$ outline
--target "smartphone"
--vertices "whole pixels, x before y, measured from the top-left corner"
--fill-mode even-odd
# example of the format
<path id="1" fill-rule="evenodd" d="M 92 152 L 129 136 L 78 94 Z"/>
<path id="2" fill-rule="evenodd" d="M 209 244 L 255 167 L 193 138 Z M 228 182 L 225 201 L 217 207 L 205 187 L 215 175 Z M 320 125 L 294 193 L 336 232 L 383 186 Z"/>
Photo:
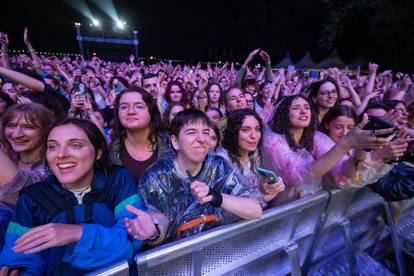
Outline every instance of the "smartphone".
<path id="1" fill-rule="evenodd" d="M 395 127 L 393 123 L 389 121 L 379 117 L 375 117 L 371 119 L 370 120 L 363 128 L 363 130 L 378 130 L 382 129 L 393 128 Z M 380 137 L 385 138 L 390 136 L 394 133 L 390 133 L 390 134 L 377 135 L 377 137 Z"/>
<path id="2" fill-rule="evenodd" d="M 76 100 L 79 100 L 86 101 L 85 85 L 82 83 L 75 83 L 74 86 L 75 91 L 74 96 Z"/>
<path id="3" fill-rule="evenodd" d="M 122 90 L 122 88 L 120 84 L 119 83 L 115 83 L 114 86 L 114 92 L 115 94 L 119 94 Z"/>
<path id="4" fill-rule="evenodd" d="M 266 182 L 269 184 L 273 184 L 277 182 L 278 180 L 278 178 L 274 172 L 270 170 L 264 168 L 258 167 L 256 169 L 259 174 L 264 178 L 268 179 L 270 181 Z"/>

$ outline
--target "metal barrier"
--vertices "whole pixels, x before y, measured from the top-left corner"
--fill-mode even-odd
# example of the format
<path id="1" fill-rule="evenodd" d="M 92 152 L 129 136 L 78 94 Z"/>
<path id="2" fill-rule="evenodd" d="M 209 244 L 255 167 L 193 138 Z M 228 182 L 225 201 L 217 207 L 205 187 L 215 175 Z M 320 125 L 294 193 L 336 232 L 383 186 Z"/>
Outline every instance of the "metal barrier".
<path id="1" fill-rule="evenodd" d="M 137 254 L 136 261 L 139 275 L 250 275 L 254 274 L 263 275 L 284 275 L 288 274 L 297 275 L 307 274 L 312 268 L 338 252 L 345 252 L 348 259 L 350 270 L 355 272 L 355 250 L 372 250 L 380 241 L 389 236 L 382 214 L 388 207 L 383 198 L 367 189 L 347 191 L 337 190 L 327 192 L 325 191 L 313 196 L 303 198 L 266 211 L 261 220 L 243 221 L 218 227 L 202 233 Z M 394 235 L 392 239 L 397 258 L 401 258 L 398 241 Z M 405 268 L 402 260 L 398 260 L 400 275 L 404 275 Z M 101 275 L 126 275 L 124 274 L 110 273 Z M 395 231 L 391 221 L 391 232 Z"/>

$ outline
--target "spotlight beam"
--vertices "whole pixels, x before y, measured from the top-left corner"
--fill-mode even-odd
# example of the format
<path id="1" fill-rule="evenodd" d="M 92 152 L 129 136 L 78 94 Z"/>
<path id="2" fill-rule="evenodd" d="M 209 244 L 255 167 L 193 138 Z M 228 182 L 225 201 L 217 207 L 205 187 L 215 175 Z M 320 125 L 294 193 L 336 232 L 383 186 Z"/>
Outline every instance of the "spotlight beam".
<path id="1" fill-rule="evenodd" d="M 113 0 L 91 0 L 94 4 L 95 5 L 108 15 L 113 20 L 116 22 L 120 21 L 119 20 L 119 17 L 117 13 L 114 5 Z"/>
<path id="2" fill-rule="evenodd" d="M 92 21 L 94 18 L 88 6 L 85 1 L 86 0 L 63 0 L 67 5 L 75 9 L 86 17 Z"/>

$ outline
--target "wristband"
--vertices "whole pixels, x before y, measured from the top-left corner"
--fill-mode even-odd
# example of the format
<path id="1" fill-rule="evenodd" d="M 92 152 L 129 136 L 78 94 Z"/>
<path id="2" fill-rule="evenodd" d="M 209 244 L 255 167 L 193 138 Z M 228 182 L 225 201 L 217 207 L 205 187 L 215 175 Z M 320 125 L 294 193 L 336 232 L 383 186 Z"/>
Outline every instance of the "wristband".
<path id="1" fill-rule="evenodd" d="M 221 206 L 223 202 L 223 198 L 220 192 L 217 191 L 210 187 L 209 186 L 209 191 L 207 195 L 207 196 L 212 195 L 212 200 L 209 202 L 212 206 L 217 207 L 221 207 Z"/>
<path id="2" fill-rule="evenodd" d="M 147 239 L 146 241 L 150 242 L 151 243 L 155 242 L 156 241 L 160 238 L 161 234 L 160 229 L 159 231 L 159 227 L 157 223 L 154 224 L 154 225 L 156 229 L 156 233 L 152 236 Z"/>

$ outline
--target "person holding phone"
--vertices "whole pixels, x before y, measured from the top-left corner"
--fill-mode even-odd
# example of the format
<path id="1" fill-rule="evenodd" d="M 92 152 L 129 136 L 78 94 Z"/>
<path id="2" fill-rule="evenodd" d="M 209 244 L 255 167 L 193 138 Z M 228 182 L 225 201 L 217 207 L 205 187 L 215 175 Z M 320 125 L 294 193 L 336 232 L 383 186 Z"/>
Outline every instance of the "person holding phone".
<path id="1" fill-rule="evenodd" d="M 262 143 L 264 130 L 262 121 L 258 114 L 252 110 L 248 109 L 241 109 L 233 112 L 228 116 L 227 126 L 224 132 L 223 139 L 221 143 L 222 147 L 217 150 L 217 154 L 230 161 L 239 172 L 244 176 L 249 187 L 259 187 L 262 194 L 262 198 L 264 202 L 269 202 L 284 190 L 284 184 L 282 178 L 272 179 L 268 178 L 271 174 L 264 174 L 259 168 L 263 166 L 262 163 L 260 150 Z"/>
<path id="2" fill-rule="evenodd" d="M 290 201 L 309 194 L 314 194 L 322 189 L 322 177 L 328 174 L 336 181 L 345 173 L 344 169 L 355 166 L 356 162 L 351 158 L 343 157 L 352 149 L 377 149 L 389 144 L 390 138 L 383 138 L 375 136 L 371 130 L 363 130 L 362 128 L 367 122 L 367 118 L 350 131 L 336 144 L 323 133 L 316 131 L 316 114 L 312 114 L 310 102 L 301 95 L 287 96 L 281 101 L 264 135 L 263 152 L 264 165 L 283 177 L 286 184 L 286 188 L 282 195 L 277 198 L 279 203 Z M 395 131 L 392 129 L 379 130 L 377 134 L 387 134 Z"/>

